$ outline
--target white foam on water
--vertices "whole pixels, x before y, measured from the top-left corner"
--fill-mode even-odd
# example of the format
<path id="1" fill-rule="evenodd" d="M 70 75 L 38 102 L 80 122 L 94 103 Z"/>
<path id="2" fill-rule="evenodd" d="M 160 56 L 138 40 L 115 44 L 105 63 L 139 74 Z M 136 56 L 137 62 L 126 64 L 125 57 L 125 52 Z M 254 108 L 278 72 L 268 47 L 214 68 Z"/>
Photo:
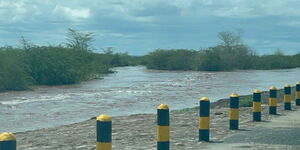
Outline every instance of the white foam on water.
<path id="1" fill-rule="evenodd" d="M 16 99 L 14 100 L 4 101 L 0 101 L 0 104 L 5 105 L 16 105 L 20 104 L 36 102 L 51 101 L 58 101 L 63 100 L 70 97 L 69 95 L 62 94 L 58 94 L 56 95 L 46 96 L 42 96 L 35 98 L 30 99 L 23 97 L 16 97 Z"/>
<path id="2" fill-rule="evenodd" d="M 152 94 L 152 91 L 150 90 L 145 91 L 147 90 L 119 90 L 114 92 L 119 93 L 134 94 Z"/>

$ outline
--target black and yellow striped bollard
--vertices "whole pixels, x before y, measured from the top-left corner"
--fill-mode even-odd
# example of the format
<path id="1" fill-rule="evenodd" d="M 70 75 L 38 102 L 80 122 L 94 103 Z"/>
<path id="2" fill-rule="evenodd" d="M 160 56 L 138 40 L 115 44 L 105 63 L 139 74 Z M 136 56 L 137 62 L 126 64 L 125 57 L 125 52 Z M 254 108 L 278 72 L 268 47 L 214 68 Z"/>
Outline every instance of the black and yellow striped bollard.
<path id="1" fill-rule="evenodd" d="M 289 84 L 285 84 L 284 89 L 284 109 L 287 110 L 291 110 L 291 86 Z"/>
<path id="2" fill-rule="evenodd" d="M 7 132 L 3 132 L 5 133 L 0 134 L 0 150 L 16 150 L 16 137 L 13 133 Z"/>
<path id="3" fill-rule="evenodd" d="M 238 94 L 234 93 L 233 92 L 230 96 L 230 111 L 229 116 L 230 118 L 229 127 L 230 125 L 229 129 L 232 130 L 238 130 L 239 128 L 239 99 Z"/>
<path id="4" fill-rule="evenodd" d="M 297 82 L 296 85 L 296 105 L 299 106 L 300 106 L 300 82 Z"/>
<path id="5" fill-rule="evenodd" d="M 170 128 L 169 113 L 169 109 L 168 105 L 164 104 L 160 104 L 157 109 L 157 150 L 169 150 L 170 148 Z"/>
<path id="6" fill-rule="evenodd" d="M 210 102 L 208 98 L 207 97 L 203 97 L 200 99 L 200 103 L 199 116 L 200 116 L 199 121 L 199 141 L 204 141 L 208 142 L 209 140 L 209 134 L 210 136 L 209 130 L 210 114 Z"/>
<path id="7" fill-rule="evenodd" d="M 96 150 L 111 150 L 112 148 L 112 123 L 111 118 L 107 115 L 103 114 L 97 117 L 96 127 L 97 133 L 97 137 Z"/>
<path id="8" fill-rule="evenodd" d="M 253 121 L 261 121 L 261 94 L 260 90 L 254 90 L 253 95 L 253 107 L 252 105 L 253 111 Z"/>
<path id="9" fill-rule="evenodd" d="M 277 91 L 276 87 L 272 86 L 269 90 L 269 114 L 274 115 L 278 114 L 277 113 Z"/>

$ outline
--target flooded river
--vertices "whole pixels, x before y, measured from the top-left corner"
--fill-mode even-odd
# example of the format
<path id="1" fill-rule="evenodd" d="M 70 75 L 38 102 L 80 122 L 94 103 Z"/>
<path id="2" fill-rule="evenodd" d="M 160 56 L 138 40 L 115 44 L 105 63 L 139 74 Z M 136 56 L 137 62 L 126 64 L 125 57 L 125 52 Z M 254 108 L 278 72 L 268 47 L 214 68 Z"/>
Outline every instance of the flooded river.
<path id="1" fill-rule="evenodd" d="M 267 90 L 271 86 L 282 88 L 284 84 L 288 83 L 293 85 L 300 80 L 300 68 L 283 70 L 255 71 L 213 72 L 177 71 L 164 71 L 148 70 L 143 67 L 140 66 L 136 67 L 127 67 L 115 68 L 116 73 L 104 76 L 104 79 L 85 82 L 77 85 L 52 87 L 39 87 L 31 91 L 8 92 L 0 93 L 0 132 L 8 131 L 13 132 L 17 132 L 51 127 L 83 121 L 97 115 L 105 113 L 114 116 L 127 115 L 141 113 L 155 113 L 157 104 L 164 103 L 169 105 L 171 110 L 197 106 L 199 97 L 206 96 L 215 101 L 221 98 L 228 97 L 232 92 L 236 92 L 241 95 L 246 94 L 250 94 L 254 89 Z"/>

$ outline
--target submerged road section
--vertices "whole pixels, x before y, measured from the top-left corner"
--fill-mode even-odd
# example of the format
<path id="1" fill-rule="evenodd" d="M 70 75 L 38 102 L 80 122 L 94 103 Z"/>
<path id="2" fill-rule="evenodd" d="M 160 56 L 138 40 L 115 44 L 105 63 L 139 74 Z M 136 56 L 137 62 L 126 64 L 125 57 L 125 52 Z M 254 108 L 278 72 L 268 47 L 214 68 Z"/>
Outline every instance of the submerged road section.
<path id="1" fill-rule="evenodd" d="M 282 150 L 286 149 L 293 150 L 300 150 L 300 120 L 299 113 L 300 115 L 300 110 L 288 112 L 285 116 L 282 116 L 275 118 L 269 122 L 260 122 L 257 126 L 246 129 L 242 129 L 239 133 L 232 135 L 224 139 L 222 143 L 214 143 L 209 145 L 208 150 L 226 150 L 249 149 L 253 150 L 264 149 L 275 149 Z"/>

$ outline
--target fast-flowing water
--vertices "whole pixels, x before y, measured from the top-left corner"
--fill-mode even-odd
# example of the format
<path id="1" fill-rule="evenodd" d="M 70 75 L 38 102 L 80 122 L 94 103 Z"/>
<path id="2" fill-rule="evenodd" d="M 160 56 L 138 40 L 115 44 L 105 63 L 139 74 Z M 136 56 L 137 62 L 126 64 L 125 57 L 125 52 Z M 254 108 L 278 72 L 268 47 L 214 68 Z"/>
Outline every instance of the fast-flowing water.
<path id="1" fill-rule="evenodd" d="M 197 106 L 199 97 L 206 96 L 213 101 L 223 98 L 228 97 L 232 92 L 236 92 L 241 95 L 246 94 L 250 94 L 254 89 L 267 90 L 271 86 L 276 86 L 281 89 L 285 83 L 293 85 L 300 80 L 300 68 L 281 70 L 256 71 L 214 72 L 178 71 L 164 71 L 148 70 L 140 66 L 137 67 L 125 67 L 115 68 L 116 73 L 104 76 L 104 79 L 94 80 L 71 86 L 39 87 L 31 91 L 8 92 L 0 93 L 0 132 L 8 131 L 13 132 L 17 132 L 51 127 L 83 121 L 97 115 L 105 113 L 112 116 L 127 115 L 141 113 L 155 113 L 157 105 L 164 103 L 168 104 L 171 110 Z"/>

